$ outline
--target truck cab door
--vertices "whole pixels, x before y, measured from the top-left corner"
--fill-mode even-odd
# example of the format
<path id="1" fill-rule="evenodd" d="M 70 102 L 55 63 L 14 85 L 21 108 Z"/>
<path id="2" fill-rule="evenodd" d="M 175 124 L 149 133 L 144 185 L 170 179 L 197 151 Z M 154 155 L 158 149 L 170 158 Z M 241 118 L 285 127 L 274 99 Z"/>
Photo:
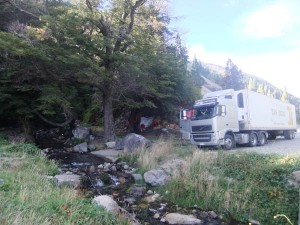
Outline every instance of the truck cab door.
<path id="1" fill-rule="evenodd" d="M 191 111 L 187 109 L 182 109 L 180 112 L 180 130 L 182 139 L 190 140 L 191 133 L 190 122 L 190 116 Z"/>

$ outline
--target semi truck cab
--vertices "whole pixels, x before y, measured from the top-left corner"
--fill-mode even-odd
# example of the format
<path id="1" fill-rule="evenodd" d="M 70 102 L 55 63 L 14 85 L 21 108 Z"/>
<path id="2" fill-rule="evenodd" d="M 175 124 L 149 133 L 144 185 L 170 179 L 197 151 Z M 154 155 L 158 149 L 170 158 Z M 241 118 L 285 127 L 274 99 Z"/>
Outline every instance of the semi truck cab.
<path id="1" fill-rule="evenodd" d="M 217 146 L 232 145 L 232 149 L 234 146 L 234 139 L 233 132 L 238 132 L 238 123 L 237 119 L 238 115 L 236 102 L 234 99 L 234 90 L 225 90 L 211 93 L 206 95 L 204 99 L 195 102 L 193 108 L 193 112 L 190 120 L 191 132 L 191 142 L 196 145 L 201 146 Z M 227 134 L 231 135 L 232 139 L 224 139 Z"/>

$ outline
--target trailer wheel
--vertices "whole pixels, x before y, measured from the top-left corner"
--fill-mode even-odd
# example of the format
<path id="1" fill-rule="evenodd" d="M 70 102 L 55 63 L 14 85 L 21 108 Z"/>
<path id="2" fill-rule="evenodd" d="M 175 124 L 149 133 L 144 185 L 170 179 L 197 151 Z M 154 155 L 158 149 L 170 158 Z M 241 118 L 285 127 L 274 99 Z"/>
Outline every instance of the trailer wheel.
<path id="1" fill-rule="evenodd" d="M 274 132 L 269 132 L 268 139 L 271 140 L 275 140 L 277 136 Z"/>
<path id="2" fill-rule="evenodd" d="M 292 133 L 292 139 L 295 139 L 296 133 L 295 131 L 291 131 Z"/>
<path id="3" fill-rule="evenodd" d="M 294 131 L 288 130 L 286 131 L 284 131 L 284 138 L 288 140 L 289 140 L 293 139 L 293 135 L 294 136 L 292 132 Z"/>
<path id="4" fill-rule="evenodd" d="M 260 146 L 264 146 L 266 144 L 267 140 L 266 136 L 264 132 L 258 132 L 258 140 L 257 145 Z"/>
<path id="5" fill-rule="evenodd" d="M 230 150 L 234 148 L 235 146 L 235 142 L 233 136 L 229 134 L 226 134 L 224 138 L 224 145 L 222 145 L 222 148 L 225 150 Z"/>
<path id="6" fill-rule="evenodd" d="M 250 132 L 249 137 L 249 145 L 250 147 L 254 147 L 258 144 L 258 140 L 257 133 L 255 132 Z"/>

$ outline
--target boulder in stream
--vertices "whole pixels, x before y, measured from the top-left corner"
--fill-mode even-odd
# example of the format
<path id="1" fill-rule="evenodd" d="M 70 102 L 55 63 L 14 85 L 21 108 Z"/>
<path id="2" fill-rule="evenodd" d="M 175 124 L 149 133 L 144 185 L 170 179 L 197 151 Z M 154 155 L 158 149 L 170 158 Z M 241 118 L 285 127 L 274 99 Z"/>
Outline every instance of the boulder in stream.
<path id="1" fill-rule="evenodd" d="M 88 146 L 86 142 L 79 144 L 73 147 L 73 151 L 81 153 L 88 152 Z"/>
<path id="2" fill-rule="evenodd" d="M 108 211 L 114 214 L 118 214 L 120 212 L 120 208 L 116 202 L 110 196 L 106 195 L 96 196 L 92 201 L 92 203 L 103 207 Z"/>
<path id="3" fill-rule="evenodd" d="M 62 174 L 54 176 L 53 181 L 59 186 L 68 186 L 76 188 L 80 187 L 81 183 L 81 177 L 79 175 L 71 174 Z"/>
<path id="4" fill-rule="evenodd" d="M 144 137 L 140 135 L 133 133 L 131 133 L 127 135 L 120 141 L 118 142 L 117 143 L 115 147 L 116 150 L 123 150 L 124 148 L 124 152 L 129 153 L 131 153 L 135 151 L 139 148 L 147 148 L 152 146 L 152 142 Z"/>
<path id="5" fill-rule="evenodd" d="M 169 177 L 164 170 L 160 169 L 154 169 L 149 171 L 145 173 L 144 174 L 144 179 L 146 183 L 152 186 L 161 186 L 165 185 L 165 183 L 170 179 L 170 175 Z"/>
<path id="6" fill-rule="evenodd" d="M 114 141 L 109 141 L 111 142 L 107 142 L 104 144 L 108 147 L 107 148 L 111 149 L 115 148 L 116 144 L 116 142 Z"/>
<path id="7" fill-rule="evenodd" d="M 164 219 L 169 223 L 167 224 L 171 224 L 175 225 L 177 224 L 184 225 L 195 225 L 202 224 L 202 221 L 199 219 L 198 219 L 192 215 L 185 215 L 177 213 L 170 213 L 166 215 Z"/>
<path id="8" fill-rule="evenodd" d="M 84 139 L 88 137 L 90 132 L 88 128 L 80 126 L 78 127 L 77 127 L 74 129 L 72 131 L 74 138 L 79 139 Z"/>

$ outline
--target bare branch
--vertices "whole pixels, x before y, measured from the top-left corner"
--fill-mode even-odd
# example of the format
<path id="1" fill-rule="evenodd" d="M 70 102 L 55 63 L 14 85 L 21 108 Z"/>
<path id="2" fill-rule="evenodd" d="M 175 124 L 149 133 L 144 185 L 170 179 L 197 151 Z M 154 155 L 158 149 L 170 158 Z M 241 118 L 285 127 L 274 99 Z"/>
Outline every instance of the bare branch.
<path id="1" fill-rule="evenodd" d="M 9 4 L 21 12 L 26 14 L 34 18 L 39 19 L 39 16 L 32 13 L 24 9 L 23 9 L 17 5 L 14 1 L 10 0 L 6 0 L 5 2 L 4 0 L 4 3 L 8 3 Z M 2 3 L 1 1 L 0 3 Z"/>
<path id="2" fill-rule="evenodd" d="M 56 127 L 63 127 L 71 123 L 73 119 L 74 120 L 75 118 L 73 117 L 69 118 L 69 119 L 62 123 L 56 123 L 51 121 L 47 119 L 42 115 L 39 112 L 35 111 L 34 113 L 46 123 Z"/>
<path id="3" fill-rule="evenodd" d="M 131 42 L 129 42 L 126 44 L 121 48 L 121 44 L 123 40 L 124 41 L 132 31 L 133 29 L 135 16 L 137 8 L 144 4 L 147 1 L 145 0 L 137 0 L 134 5 L 130 5 L 130 12 L 128 13 L 124 7 L 124 12 L 122 18 L 122 24 L 120 24 L 119 31 L 119 36 L 115 44 L 114 51 L 114 52 L 121 51 L 125 51 L 129 46 Z M 125 32 L 123 24 L 126 22 L 123 22 L 127 19 L 128 15 L 130 16 L 130 20 L 127 29 L 125 27 Z M 126 3 L 130 4 L 129 2 Z"/>

